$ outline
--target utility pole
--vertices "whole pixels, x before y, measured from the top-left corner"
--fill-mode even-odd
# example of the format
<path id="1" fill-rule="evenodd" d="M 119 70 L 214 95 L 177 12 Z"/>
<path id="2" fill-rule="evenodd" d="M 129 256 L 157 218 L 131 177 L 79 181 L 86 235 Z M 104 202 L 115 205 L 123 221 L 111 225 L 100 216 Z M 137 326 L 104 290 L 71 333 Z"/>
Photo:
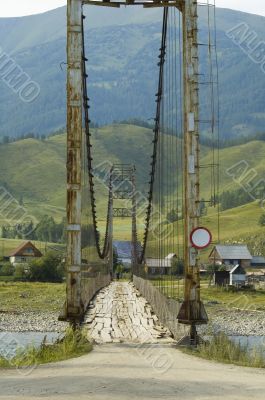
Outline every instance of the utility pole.
<path id="1" fill-rule="evenodd" d="M 185 194 L 184 215 L 184 252 L 185 274 L 185 284 L 184 301 L 180 309 L 178 317 L 179 322 L 183 324 L 190 325 L 190 334 L 188 337 L 189 344 L 197 345 L 198 339 L 196 325 L 207 323 L 208 320 L 206 312 L 200 298 L 200 276 L 198 252 L 191 244 L 190 236 L 194 229 L 199 226 L 200 208 L 200 186 L 199 175 L 200 171 L 199 150 L 199 87 L 198 83 L 199 71 L 198 42 L 198 30 L 197 15 L 198 9 L 197 0 L 184 0 L 181 9 L 182 13 L 183 35 L 183 73 L 184 95 L 184 108 L 183 112 L 184 124 L 184 190 Z"/>
<path id="2" fill-rule="evenodd" d="M 83 94 L 82 82 L 82 0 L 68 0 L 67 3 L 67 263 L 67 289 L 66 312 L 66 319 L 77 322 L 82 314 L 81 293 L 81 168 L 82 150 L 81 146 L 82 142 L 82 92 Z"/>
<path id="3" fill-rule="evenodd" d="M 112 182 L 113 176 L 113 168 L 112 166 L 110 173 L 110 188 L 109 186 L 110 194 L 110 213 L 109 230 L 110 228 L 109 236 L 110 240 L 109 241 L 109 270 L 111 278 L 112 280 L 113 278 L 114 273 L 113 256 L 113 211 L 113 186 Z"/>
<path id="4" fill-rule="evenodd" d="M 132 199 L 132 279 L 138 264 L 138 253 L 137 232 L 137 215 L 136 194 L 136 190 L 135 171 L 135 166 L 133 166 L 132 173 L 131 181 L 132 187 L 132 191 L 131 195 Z"/>

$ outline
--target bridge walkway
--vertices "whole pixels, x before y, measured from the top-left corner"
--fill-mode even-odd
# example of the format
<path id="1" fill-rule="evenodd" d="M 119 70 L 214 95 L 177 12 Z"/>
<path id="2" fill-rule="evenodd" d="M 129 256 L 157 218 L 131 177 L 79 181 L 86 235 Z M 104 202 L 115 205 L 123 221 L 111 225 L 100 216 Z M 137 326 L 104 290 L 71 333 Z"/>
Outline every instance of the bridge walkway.
<path id="1" fill-rule="evenodd" d="M 109 343 L 118 343 L 122 342 L 133 343 L 173 343 L 172 335 L 168 329 L 160 324 L 158 318 L 153 312 L 151 307 L 135 288 L 132 283 L 126 282 L 112 282 L 111 284 L 100 291 L 90 304 L 84 319 L 84 323 L 88 328 L 90 337 L 98 344 Z"/>

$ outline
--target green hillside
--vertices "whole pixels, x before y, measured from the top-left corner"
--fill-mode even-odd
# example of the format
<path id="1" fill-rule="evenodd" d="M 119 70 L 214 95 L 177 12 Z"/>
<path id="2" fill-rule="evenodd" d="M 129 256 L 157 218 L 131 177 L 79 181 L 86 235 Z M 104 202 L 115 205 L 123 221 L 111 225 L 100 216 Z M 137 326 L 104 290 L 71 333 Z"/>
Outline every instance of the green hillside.
<path id="1" fill-rule="evenodd" d="M 131 118 L 149 119 L 155 115 L 155 98 L 158 76 L 157 57 L 160 45 L 161 33 L 161 10 L 146 10 L 136 7 L 131 7 L 114 10 L 97 7 L 86 7 L 86 41 L 88 58 L 89 88 L 89 96 L 91 100 L 91 119 L 103 125 Z M 48 133 L 65 126 L 66 117 L 65 84 L 66 76 L 65 69 L 66 55 L 66 22 L 65 7 L 42 14 L 28 17 L 0 19 L 1 46 L 31 78 L 39 84 L 41 89 L 39 97 L 32 104 L 25 104 L 0 79 L 0 138 L 7 135 L 15 137 L 32 132 L 36 134 Z M 265 76 L 259 64 L 253 62 L 244 51 L 237 47 L 227 35 L 227 31 L 240 23 L 244 23 L 257 33 L 257 40 L 262 41 L 265 34 L 264 17 L 223 9 L 217 9 L 217 38 L 220 85 L 220 124 L 222 138 L 239 137 L 264 130 L 264 90 Z M 199 40 L 203 43 L 207 42 L 207 26 L 206 9 L 202 6 L 200 13 Z M 202 94 L 201 98 L 202 110 L 207 110 L 208 96 L 201 85 Z M 206 76 L 206 57 L 201 56 L 201 70 Z"/>
<path id="2" fill-rule="evenodd" d="M 0 185 L 5 187 L 17 200 L 22 202 L 27 211 L 39 219 L 44 214 L 52 215 L 56 220 L 60 220 L 65 213 L 66 175 L 65 161 L 66 149 L 66 134 L 49 137 L 44 141 L 33 139 L 27 139 L 7 144 L 0 145 Z M 150 129 L 129 125 L 116 124 L 92 131 L 94 156 L 93 161 L 95 169 L 101 162 L 118 163 L 135 163 L 137 167 L 137 189 L 144 193 L 148 191 L 148 185 L 153 133 Z M 263 177 L 265 168 L 263 160 L 263 155 L 265 151 L 265 142 L 261 141 L 249 142 L 249 143 L 220 150 L 220 184 L 221 192 L 228 190 L 234 191 L 240 188 L 239 182 L 250 187 L 254 186 Z M 221 212 L 221 239 L 226 241 L 231 239 L 262 234 L 264 230 L 258 224 L 258 220 L 263 211 L 257 202 L 250 199 L 250 204 Z M 96 190 L 100 225 L 103 229 L 106 207 L 106 191 L 102 185 L 96 184 Z M 227 170 L 242 161 L 250 167 L 243 172 L 251 175 L 243 175 L 248 179 L 242 180 L 238 174 L 236 182 L 227 174 Z M 210 171 L 204 167 L 201 171 L 201 196 L 207 200 L 210 196 Z M 129 238 L 131 227 L 123 221 L 117 221 L 115 236 L 121 238 Z M 216 209 L 208 208 L 207 216 L 202 221 L 216 233 Z M 210 164 L 212 157 L 211 150 L 204 146 L 202 150 L 201 164 Z M 174 168 L 172 168 L 172 176 L 174 179 Z M 252 184 L 249 178 L 253 177 Z M 3 215 L 1 222 L 4 223 Z"/>

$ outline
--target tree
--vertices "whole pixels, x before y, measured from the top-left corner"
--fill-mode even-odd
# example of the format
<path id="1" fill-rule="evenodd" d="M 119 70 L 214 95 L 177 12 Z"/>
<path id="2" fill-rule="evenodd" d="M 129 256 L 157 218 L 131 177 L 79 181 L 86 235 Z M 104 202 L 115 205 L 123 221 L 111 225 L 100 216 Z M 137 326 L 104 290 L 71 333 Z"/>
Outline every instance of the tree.
<path id="1" fill-rule="evenodd" d="M 183 275 L 184 271 L 184 264 L 183 260 L 178 260 L 180 259 L 173 258 L 171 262 L 172 271 L 173 275 Z"/>
<path id="2" fill-rule="evenodd" d="M 3 264 L 2 265 L 0 269 L 0 276 L 12 276 L 14 272 L 14 267 L 8 262 Z"/>
<path id="3" fill-rule="evenodd" d="M 28 277 L 30 281 L 49 282 L 62 282 L 64 275 L 64 268 L 62 264 L 61 256 L 53 252 L 49 252 L 43 257 L 39 259 L 34 260 L 29 264 L 29 268 Z"/>
<path id="4" fill-rule="evenodd" d="M 265 214 L 262 214 L 259 219 L 259 225 L 264 226 L 265 226 Z"/>
<path id="5" fill-rule="evenodd" d="M 213 274 L 218 271 L 220 266 L 216 264 L 210 264 L 206 266 L 206 271 L 207 269 L 208 274 Z"/>

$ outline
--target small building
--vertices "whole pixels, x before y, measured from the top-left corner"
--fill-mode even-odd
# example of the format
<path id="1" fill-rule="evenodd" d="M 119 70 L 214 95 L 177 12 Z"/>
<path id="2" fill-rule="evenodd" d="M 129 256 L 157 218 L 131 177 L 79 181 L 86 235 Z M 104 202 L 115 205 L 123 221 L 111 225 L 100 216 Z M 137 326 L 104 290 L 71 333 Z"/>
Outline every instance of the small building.
<path id="1" fill-rule="evenodd" d="M 246 245 L 216 245 L 212 250 L 209 256 L 209 261 L 211 264 L 220 265 L 233 266 L 240 265 L 244 268 L 250 268 L 252 259 L 252 257 Z"/>
<path id="2" fill-rule="evenodd" d="M 165 258 L 166 259 L 151 258 L 147 258 L 145 261 L 145 266 L 147 270 L 148 275 L 170 275 L 171 273 L 171 267 L 172 263 L 170 262 L 173 260 L 169 259 Z"/>
<path id="3" fill-rule="evenodd" d="M 35 259 L 38 258 L 42 257 L 42 253 L 34 246 L 32 242 L 28 241 L 29 242 L 25 242 L 22 244 L 16 249 L 10 253 L 9 258 L 10 263 L 14 266 L 21 264 L 26 264 Z"/>
<path id="4" fill-rule="evenodd" d="M 251 262 L 251 267 L 254 268 L 259 268 L 257 269 L 264 268 L 265 266 L 265 258 L 261 256 L 253 256 Z"/>
<path id="5" fill-rule="evenodd" d="M 225 286 L 229 285 L 230 281 L 230 275 L 229 271 L 216 271 L 214 274 L 214 279 L 213 281 L 214 285 L 219 286 Z"/>
<path id="6" fill-rule="evenodd" d="M 244 268 L 240 265 L 238 264 L 231 269 L 229 273 L 230 276 L 229 283 L 232 286 L 243 286 L 246 284 L 247 278 L 246 272 Z"/>
<path id="7" fill-rule="evenodd" d="M 133 250 L 131 241 L 114 241 L 113 243 L 113 247 L 117 255 L 118 259 L 123 265 L 127 270 L 131 268 L 132 260 L 132 252 Z M 137 241 L 137 251 L 139 255 L 141 251 L 141 243 Z"/>
<path id="8" fill-rule="evenodd" d="M 173 260 L 177 259 L 177 257 L 176 253 L 171 253 L 169 254 L 164 258 L 169 260 Z"/>

